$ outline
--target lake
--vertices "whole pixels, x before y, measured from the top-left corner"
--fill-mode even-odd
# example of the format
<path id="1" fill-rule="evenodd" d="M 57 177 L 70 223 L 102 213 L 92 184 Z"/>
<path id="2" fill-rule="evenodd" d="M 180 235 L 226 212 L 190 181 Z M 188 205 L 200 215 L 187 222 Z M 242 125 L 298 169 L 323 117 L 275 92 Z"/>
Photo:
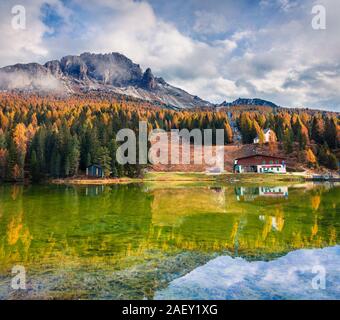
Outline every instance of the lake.
<path id="1" fill-rule="evenodd" d="M 330 184 L 311 184 L 272 186 L 260 185 L 219 185 L 211 183 L 182 184 L 169 184 L 151 183 L 107 186 L 0 185 L 0 299 L 278 299 L 340 299 L 339 277 L 340 249 L 337 236 L 340 230 L 340 187 Z M 13 280 L 18 271 L 23 276 L 25 289 L 14 289 Z"/>

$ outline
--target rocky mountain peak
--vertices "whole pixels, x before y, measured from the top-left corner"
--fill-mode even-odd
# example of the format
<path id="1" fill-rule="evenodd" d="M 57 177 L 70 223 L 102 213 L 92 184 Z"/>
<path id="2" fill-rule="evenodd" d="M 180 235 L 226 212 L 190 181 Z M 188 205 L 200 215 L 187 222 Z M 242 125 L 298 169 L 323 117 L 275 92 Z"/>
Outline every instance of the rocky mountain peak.
<path id="1" fill-rule="evenodd" d="M 26 64 L 21 64 L 0 68 L 0 90 L 19 90 L 38 92 L 69 93 L 67 94 L 86 92 L 93 90 L 108 92 L 115 94 L 131 96 L 135 98 L 156 102 L 177 108 L 189 108 L 203 106 L 211 106 L 210 103 L 190 94 L 183 90 L 170 85 L 164 79 L 155 77 L 150 68 L 147 68 L 144 73 L 140 66 L 122 54 L 115 52 L 104 54 L 97 54 L 85 52 L 78 56 L 74 55 L 69 55 L 57 60 L 49 61 L 42 65 L 36 63 Z"/>
<path id="2" fill-rule="evenodd" d="M 156 89 L 157 85 L 157 83 L 153 74 L 150 68 L 147 68 L 143 75 L 141 82 L 142 87 L 146 88 L 148 90 L 152 90 Z"/>

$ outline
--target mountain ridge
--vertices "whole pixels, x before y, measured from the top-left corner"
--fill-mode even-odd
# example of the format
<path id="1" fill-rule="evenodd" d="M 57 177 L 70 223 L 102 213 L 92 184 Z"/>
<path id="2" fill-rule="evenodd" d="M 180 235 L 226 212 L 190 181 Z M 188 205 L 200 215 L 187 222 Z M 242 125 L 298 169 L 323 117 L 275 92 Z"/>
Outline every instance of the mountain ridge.
<path id="1" fill-rule="evenodd" d="M 227 102 L 225 101 L 220 104 L 219 107 L 223 107 L 242 106 L 266 106 L 274 108 L 278 108 L 279 106 L 274 103 L 270 101 L 258 98 L 251 98 L 253 99 L 245 98 L 239 98 L 231 102 Z"/>
<path id="2" fill-rule="evenodd" d="M 179 110 L 183 109 L 204 108 L 218 108 L 238 106 L 243 107 L 268 107 L 277 109 L 282 107 L 270 101 L 258 98 L 239 98 L 231 102 L 212 103 L 166 82 L 163 78 L 155 76 L 149 67 L 144 72 L 141 67 L 123 54 L 116 52 L 100 54 L 85 52 L 79 55 L 67 55 L 58 60 L 51 60 L 42 65 L 35 62 L 24 64 L 20 63 L 0 68 L 0 91 L 9 91 L 44 94 L 48 93 L 63 95 L 90 93 L 102 93 L 115 96 L 125 96 Z"/>
<path id="3" fill-rule="evenodd" d="M 67 55 L 58 60 L 47 61 L 44 65 L 37 63 L 17 64 L 0 68 L 0 90 L 10 91 L 47 92 L 64 93 L 69 94 L 96 90 L 130 96 L 140 99 L 149 101 L 153 101 L 179 109 L 201 107 L 213 107 L 211 103 L 169 84 L 162 78 L 154 76 L 150 68 L 143 71 L 139 64 L 135 64 L 132 60 L 121 54 L 116 52 L 105 54 L 97 54 L 85 52 L 79 55 Z"/>

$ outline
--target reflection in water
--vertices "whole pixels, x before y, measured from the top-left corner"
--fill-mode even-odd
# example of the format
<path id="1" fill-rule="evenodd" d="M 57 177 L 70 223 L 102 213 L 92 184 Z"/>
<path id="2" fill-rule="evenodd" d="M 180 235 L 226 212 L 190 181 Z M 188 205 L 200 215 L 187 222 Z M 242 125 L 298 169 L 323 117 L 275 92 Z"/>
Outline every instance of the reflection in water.
<path id="1" fill-rule="evenodd" d="M 259 197 L 285 198 L 288 198 L 288 188 L 289 187 L 285 186 L 265 187 L 261 186 L 263 187 L 236 187 L 235 190 L 236 197 L 238 201 L 252 201 Z"/>
<path id="2" fill-rule="evenodd" d="M 11 276 L 10 270 L 14 264 L 23 264 L 34 278 L 38 288 L 30 291 L 44 296 L 46 288 L 62 296 L 69 294 L 78 298 L 101 296 L 97 290 L 104 287 L 116 298 L 137 298 L 152 297 L 155 290 L 166 286 L 173 277 L 186 273 L 210 259 L 212 255 L 228 254 L 254 260 L 274 259 L 296 249 L 329 247 L 338 244 L 337 237 L 339 230 L 339 188 L 319 186 L 315 188 L 290 188 L 284 187 L 267 188 L 235 187 L 230 185 L 220 186 L 150 187 L 143 185 L 116 185 L 110 186 L 76 187 L 54 186 L 0 186 L 0 298 L 9 296 L 3 281 Z M 80 275 L 89 277 L 93 275 L 104 282 L 92 286 L 94 292 L 90 290 Z M 49 281 L 57 278 L 64 285 L 60 293 Z M 252 201 L 238 201 L 252 192 L 255 196 Z M 44 272 L 49 269 L 51 274 Z M 108 289 L 105 282 L 110 284 Z"/>
<path id="3" fill-rule="evenodd" d="M 340 246 L 322 249 L 299 250 L 289 253 L 285 256 L 272 261 L 263 261 L 249 262 L 242 258 L 233 258 L 229 256 L 220 256 L 197 268 L 188 274 L 172 281 L 166 289 L 159 291 L 155 294 L 155 299 L 214 299 L 218 300 L 225 299 L 340 299 L 340 278 L 339 274 L 340 264 Z"/>
<path id="4" fill-rule="evenodd" d="M 105 191 L 105 186 L 103 185 L 95 185 L 93 186 L 86 186 L 85 189 L 85 195 L 88 196 L 97 196 Z"/>
<path id="5" fill-rule="evenodd" d="M 284 219 L 283 215 L 275 217 L 276 216 L 268 216 L 260 215 L 259 218 L 262 221 L 267 225 L 269 224 L 271 226 L 272 230 L 278 231 L 282 231 L 284 224 Z"/>

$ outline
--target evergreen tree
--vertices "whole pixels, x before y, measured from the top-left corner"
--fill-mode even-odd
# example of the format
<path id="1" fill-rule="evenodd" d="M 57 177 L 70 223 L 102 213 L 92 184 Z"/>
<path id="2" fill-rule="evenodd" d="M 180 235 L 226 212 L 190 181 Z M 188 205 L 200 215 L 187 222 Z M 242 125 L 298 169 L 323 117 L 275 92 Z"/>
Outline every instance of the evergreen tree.
<path id="1" fill-rule="evenodd" d="M 35 150 L 33 150 L 31 154 L 30 163 L 30 169 L 31 177 L 33 182 L 37 182 L 40 181 L 41 177 L 41 173 Z"/>
<path id="2" fill-rule="evenodd" d="M 111 175 L 114 177 L 121 177 L 123 174 L 123 166 L 117 162 L 116 157 L 118 147 L 116 141 L 114 137 L 111 142 L 109 147 L 109 151 L 111 159 Z"/>
<path id="3" fill-rule="evenodd" d="M 7 166 L 5 176 L 6 179 L 10 181 L 16 180 L 20 179 L 20 173 L 18 173 L 17 154 L 17 149 L 11 137 L 9 138 L 8 147 Z"/>
<path id="4" fill-rule="evenodd" d="M 5 179 L 6 175 L 7 163 L 8 153 L 7 149 L 1 149 L 0 147 L 0 178 L 1 180 Z"/>
<path id="5" fill-rule="evenodd" d="M 63 176 L 66 177 L 70 176 L 71 166 L 70 162 L 70 158 L 69 155 L 65 155 L 64 157 L 63 168 Z"/>
<path id="6" fill-rule="evenodd" d="M 329 118 L 331 119 L 327 119 L 326 123 L 325 134 L 324 132 L 325 138 L 325 140 L 330 148 L 333 149 L 337 148 L 338 144 L 337 138 L 337 129 L 336 120 L 333 118 Z"/>
<path id="7" fill-rule="evenodd" d="M 330 150 L 326 143 L 323 146 L 319 147 L 318 152 L 318 158 L 319 164 L 328 168 L 332 170 L 337 170 L 338 168 L 338 161 L 336 157 Z"/>
<path id="8" fill-rule="evenodd" d="M 112 159 L 110 155 L 109 149 L 105 147 L 100 147 L 98 150 L 98 156 L 97 160 L 98 164 L 100 164 L 103 170 L 104 176 L 106 177 L 110 176 L 111 172 L 111 165 Z"/>
<path id="9" fill-rule="evenodd" d="M 50 172 L 53 177 L 58 178 L 61 176 L 61 157 L 59 152 L 57 151 L 59 150 L 54 149 L 52 153 L 51 162 L 51 167 Z"/>
<path id="10" fill-rule="evenodd" d="M 284 149 L 287 154 L 291 153 L 293 150 L 293 133 L 291 129 L 290 128 L 286 128 L 284 132 L 283 141 L 283 145 Z"/>
<path id="11" fill-rule="evenodd" d="M 336 156 L 332 153 L 330 153 L 328 157 L 328 160 L 327 167 L 332 170 L 338 170 L 338 160 Z"/>
<path id="12" fill-rule="evenodd" d="M 325 130 L 324 125 L 323 119 L 319 116 L 314 116 L 313 118 L 311 132 L 311 137 L 315 142 L 320 144 L 323 143 L 324 131 Z"/>
<path id="13" fill-rule="evenodd" d="M 80 154 L 79 143 L 77 137 L 72 137 L 68 143 L 68 155 L 70 163 L 70 175 L 74 175 L 73 176 L 78 174 L 79 164 Z"/>

